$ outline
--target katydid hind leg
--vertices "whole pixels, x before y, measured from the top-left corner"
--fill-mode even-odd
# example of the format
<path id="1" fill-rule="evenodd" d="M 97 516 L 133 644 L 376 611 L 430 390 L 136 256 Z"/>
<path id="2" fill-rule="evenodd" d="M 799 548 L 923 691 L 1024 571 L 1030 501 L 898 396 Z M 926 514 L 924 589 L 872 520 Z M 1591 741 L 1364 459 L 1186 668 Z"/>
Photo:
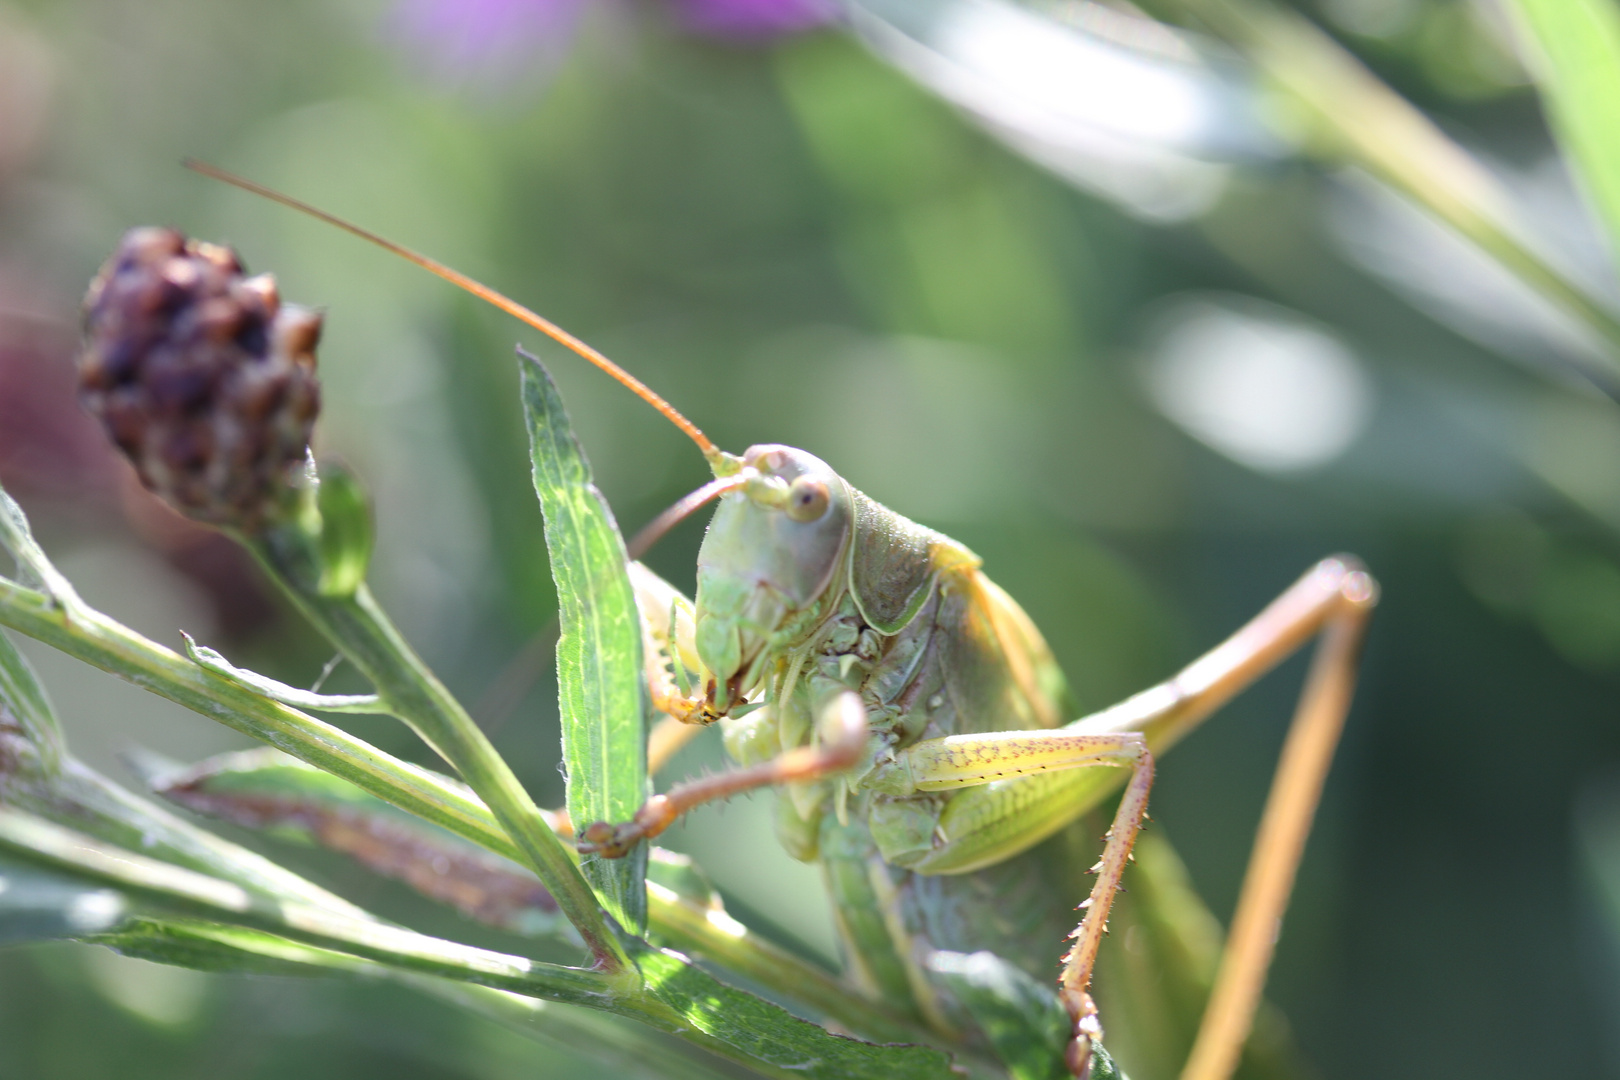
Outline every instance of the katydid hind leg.
<path id="1" fill-rule="evenodd" d="M 1338 732 L 1348 707 L 1359 639 L 1377 592 L 1371 578 L 1351 559 L 1326 559 L 1227 641 L 1166 682 L 1112 708 L 1055 731 L 998 732 L 931 740 L 906 749 L 890 772 L 921 791 L 961 787 L 940 820 L 948 839 L 909 864 L 919 873 L 960 873 L 1012 855 L 1090 807 L 1106 789 L 1081 777 L 1097 774 L 1083 765 L 1132 765 L 1132 772 L 1109 838 L 1075 943 L 1065 960 L 1062 995 L 1075 1023 L 1076 1039 L 1069 1052 L 1071 1067 L 1082 1072 L 1090 1058 L 1085 1043 L 1101 1032 L 1087 988 L 1104 923 L 1145 807 L 1152 770 L 1149 750 L 1167 746 L 1318 633 L 1324 640 L 1299 703 L 1294 728 L 1306 749 L 1285 755 L 1272 802 L 1255 855 L 1254 889 L 1247 888 L 1200 1041 L 1199 1059 L 1215 1063 L 1184 1080 L 1225 1080 L 1246 1036 L 1270 956 L 1270 933 L 1280 916 Z M 1016 821 L 1042 803 L 1067 798 L 1073 798 L 1066 814 L 1053 807 L 1037 814 L 1043 832 L 1020 835 Z M 1102 742 L 1109 734 L 1140 739 L 1145 751 L 1136 759 Z"/>
<path id="2" fill-rule="evenodd" d="M 1235 1068 L 1254 1020 L 1282 918 L 1352 698 L 1368 616 L 1377 600 L 1377 585 L 1363 570 L 1347 574 L 1339 593 L 1342 600 L 1325 625 L 1273 779 L 1213 989 L 1191 1053 L 1180 1080 L 1227 1080 Z"/>
<path id="3" fill-rule="evenodd" d="M 1274 778 L 1214 984 L 1181 1080 L 1227 1080 L 1236 1068 L 1251 1030 L 1297 869 L 1351 701 L 1366 624 L 1377 597 L 1377 584 L 1356 564 L 1336 559 L 1324 561 L 1239 634 L 1188 670 L 1209 667 L 1189 683 L 1204 680 L 1207 694 L 1223 701 L 1299 646 L 1301 629 L 1318 634 L 1320 638 Z M 1088 913 L 1076 932 L 1076 945 L 1065 958 L 1061 995 L 1075 1025 L 1065 1063 L 1077 1077 L 1086 1077 L 1090 1063 L 1090 1040 L 1102 1033 L 1088 989 L 1095 948 L 1085 952 L 1106 885 L 1110 899 L 1120 880 L 1106 848 L 1097 885 L 1084 905 Z M 1133 806 L 1139 775 L 1129 784 L 1109 836 L 1109 847 L 1129 849 L 1134 838 L 1119 836 L 1123 824 L 1140 821 L 1145 809 L 1145 786 L 1140 807 Z M 1183 724 L 1197 723 L 1216 706 L 1185 696 L 1174 709 Z M 1295 618 L 1274 619 L 1292 608 Z M 1269 634 L 1252 633 L 1269 622 Z M 1208 663 L 1225 652 L 1225 664 Z"/>

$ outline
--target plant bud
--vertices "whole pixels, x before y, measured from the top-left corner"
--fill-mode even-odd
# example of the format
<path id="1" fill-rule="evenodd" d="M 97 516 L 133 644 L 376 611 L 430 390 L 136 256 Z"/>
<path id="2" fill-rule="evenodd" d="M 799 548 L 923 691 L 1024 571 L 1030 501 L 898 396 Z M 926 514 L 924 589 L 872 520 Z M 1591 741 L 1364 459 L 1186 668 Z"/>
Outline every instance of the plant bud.
<path id="1" fill-rule="evenodd" d="M 246 277 L 236 254 L 228 248 L 194 240 L 168 228 L 140 228 L 128 232 L 91 284 L 85 300 L 85 348 L 79 360 L 79 399 L 133 464 L 143 484 L 184 515 L 206 523 L 255 531 L 283 516 L 294 503 L 320 401 L 314 351 L 322 327 L 319 313 L 281 303 L 272 276 Z"/>

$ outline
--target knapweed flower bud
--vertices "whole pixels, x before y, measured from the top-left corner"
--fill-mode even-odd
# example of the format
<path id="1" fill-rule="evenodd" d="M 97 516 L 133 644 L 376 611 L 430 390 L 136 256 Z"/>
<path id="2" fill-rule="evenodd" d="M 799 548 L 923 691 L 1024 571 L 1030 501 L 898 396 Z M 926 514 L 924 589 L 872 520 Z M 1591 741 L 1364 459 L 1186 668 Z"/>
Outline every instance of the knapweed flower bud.
<path id="1" fill-rule="evenodd" d="M 254 531 L 275 520 L 293 504 L 319 404 L 314 351 L 322 327 L 319 313 L 281 303 L 271 276 L 248 277 L 231 249 L 194 240 L 166 227 L 130 230 L 94 279 L 85 298 L 85 347 L 79 362 L 79 397 L 133 464 L 142 482 L 179 512 L 202 522 Z"/>

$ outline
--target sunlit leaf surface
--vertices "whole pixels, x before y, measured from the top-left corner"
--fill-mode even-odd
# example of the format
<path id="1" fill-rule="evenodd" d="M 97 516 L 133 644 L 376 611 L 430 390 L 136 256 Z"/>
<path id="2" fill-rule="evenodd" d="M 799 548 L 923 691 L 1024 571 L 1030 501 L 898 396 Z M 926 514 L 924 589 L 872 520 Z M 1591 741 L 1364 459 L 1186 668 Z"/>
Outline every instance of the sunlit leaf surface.
<path id="1" fill-rule="evenodd" d="M 568 812 L 579 829 L 595 821 L 629 821 L 646 796 L 645 734 L 640 631 L 624 544 L 610 510 L 596 487 L 553 381 L 537 360 L 522 361 L 522 396 L 531 445 L 534 483 L 545 519 L 545 536 L 560 605 L 557 653 L 558 691 L 568 783 Z M 646 852 L 644 844 L 627 858 L 611 860 L 586 855 L 581 868 L 607 907 L 626 927 L 641 933 L 646 922 L 645 873 Z"/>
<path id="2" fill-rule="evenodd" d="M 832 1034 L 765 1001 L 722 984 L 675 953 L 664 951 L 643 951 L 636 959 L 651 991 L 696 1028 L 770 1066 L 810 1078 L 826 1080 L 918 1080 L 951 1076 L 949 1060 L 943 1052 L 919 1046 L 878 1046 Z"/>

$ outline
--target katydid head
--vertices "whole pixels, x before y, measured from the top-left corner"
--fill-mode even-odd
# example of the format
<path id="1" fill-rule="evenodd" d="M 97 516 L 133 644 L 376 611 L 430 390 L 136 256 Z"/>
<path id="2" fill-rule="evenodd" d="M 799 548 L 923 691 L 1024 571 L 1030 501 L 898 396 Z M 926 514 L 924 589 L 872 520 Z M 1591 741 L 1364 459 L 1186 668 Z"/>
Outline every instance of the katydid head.
<path id="1" fill-rule="evenodd" d="M 707 705 L 721 716 L 762 683 L 773 648 L 792 643 L 789 639 L 806 629 L 805 620 L 825 613 L 822 602 L 838 574 L 852 531 L 852 496 L 846 484 L 825 462 L 799 449 L 770 444 L 751 447 L 744 456 L 739 480 L 720 500 L 698 555 L 696 648 L 713 681 Z"/>

